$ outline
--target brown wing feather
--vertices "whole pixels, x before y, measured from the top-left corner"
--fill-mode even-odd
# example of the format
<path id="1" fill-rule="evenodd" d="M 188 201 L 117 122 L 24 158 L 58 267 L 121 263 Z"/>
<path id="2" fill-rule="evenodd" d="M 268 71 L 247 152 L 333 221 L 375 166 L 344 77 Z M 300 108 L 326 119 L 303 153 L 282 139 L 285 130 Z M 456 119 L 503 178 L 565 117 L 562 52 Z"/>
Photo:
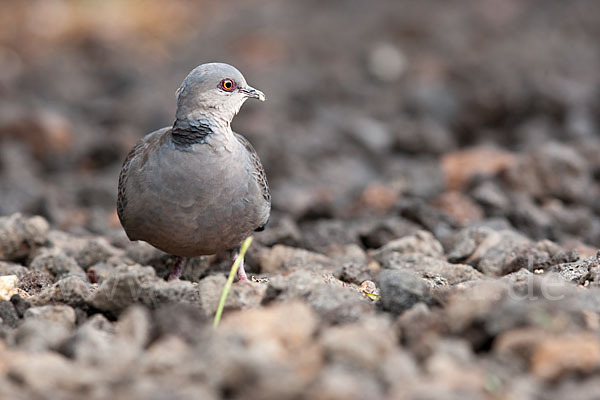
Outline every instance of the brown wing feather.
<path id="1" fill-rule="evenodd" d="M 239 142 L 244 145 L 249 154 L 254 168 L 252 174 L 256 181 L 259 185 L 261 189 L 264 200 L 270 203 L 271 201 L 271 196 L 266 175 L 257 153 L 249 141 L 243 136 L 239 134 L 234 133 Z"/>

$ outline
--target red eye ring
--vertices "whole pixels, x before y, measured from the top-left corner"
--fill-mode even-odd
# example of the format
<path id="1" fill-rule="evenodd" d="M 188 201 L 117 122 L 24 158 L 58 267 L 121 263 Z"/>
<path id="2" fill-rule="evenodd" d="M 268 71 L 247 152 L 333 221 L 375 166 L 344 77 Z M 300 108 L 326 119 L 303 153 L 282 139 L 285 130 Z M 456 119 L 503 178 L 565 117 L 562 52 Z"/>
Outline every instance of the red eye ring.
<path id="1" fill-rule="evenodd" d="M 237 86 L 235 82 L 231 79 L 228 78 L 226 79 L 221 80 L 218 86 L 221 90 L 223 90 L 227 92 L 233 92 L 236 88 Z"/>

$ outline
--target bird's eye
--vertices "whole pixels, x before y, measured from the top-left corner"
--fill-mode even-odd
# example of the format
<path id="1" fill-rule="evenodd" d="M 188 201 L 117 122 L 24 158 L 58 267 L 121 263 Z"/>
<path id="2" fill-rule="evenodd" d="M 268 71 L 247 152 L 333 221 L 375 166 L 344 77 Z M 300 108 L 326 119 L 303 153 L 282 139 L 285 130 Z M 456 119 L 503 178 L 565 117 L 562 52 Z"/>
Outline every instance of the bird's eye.
<path id="1" fill-rule="evenodd" d="M 236 87 L 236 83 L 231 79 L 223 79 L 219 84 L 219 88 L 223 90 L 228 92 L 232 92 Z"/>

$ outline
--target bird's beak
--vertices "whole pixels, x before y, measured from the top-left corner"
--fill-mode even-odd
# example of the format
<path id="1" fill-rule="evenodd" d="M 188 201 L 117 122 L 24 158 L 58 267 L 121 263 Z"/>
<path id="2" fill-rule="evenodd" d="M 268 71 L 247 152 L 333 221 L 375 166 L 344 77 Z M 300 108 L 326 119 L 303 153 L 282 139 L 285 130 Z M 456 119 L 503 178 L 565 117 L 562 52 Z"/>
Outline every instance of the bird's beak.
<path id="1" fill-rule="evenodd" d="M 264 93 L 259 90 L 256 89 L 249 86 L 238 89 L 240 90 L 238 91 L 242 93 L 245 95 L 249 98 L 253 98 L 257 99 L 261 101 L 265 101 L 266 99 Z"/>

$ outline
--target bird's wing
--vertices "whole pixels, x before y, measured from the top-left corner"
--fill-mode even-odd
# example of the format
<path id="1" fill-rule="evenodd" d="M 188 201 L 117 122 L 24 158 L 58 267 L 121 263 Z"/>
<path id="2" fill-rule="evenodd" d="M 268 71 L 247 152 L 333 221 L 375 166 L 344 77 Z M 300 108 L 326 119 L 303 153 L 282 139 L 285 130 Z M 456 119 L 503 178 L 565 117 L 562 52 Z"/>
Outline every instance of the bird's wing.
<path id="1" fill-rule="evenodd" d="M 130 169 L 135 160 L 139 160 L 145 163 L 147 159 L 147 153 L 149 149 L 156 145 L 159 140 L 170 128 L 164 128 L 146 135 L 138 141 L 130 151 L 124 161 L 120 172 L 118 184 L 117 214 L 122 224 L 124 223 L 124 214 L 127 203 L 126 185 Z"/>
<path id="2" fill-rule="evenodd" d="M 271 196 L 266 175 L 257 153 L 249 141 L 243 136 L 239 134 L 234 133 L 237 139 L 245 148 L 248 151 L 253 168 L 252 175 L 259 186 L 261 190 L 264 200 L 270 204 L 271 200 Z"/>

